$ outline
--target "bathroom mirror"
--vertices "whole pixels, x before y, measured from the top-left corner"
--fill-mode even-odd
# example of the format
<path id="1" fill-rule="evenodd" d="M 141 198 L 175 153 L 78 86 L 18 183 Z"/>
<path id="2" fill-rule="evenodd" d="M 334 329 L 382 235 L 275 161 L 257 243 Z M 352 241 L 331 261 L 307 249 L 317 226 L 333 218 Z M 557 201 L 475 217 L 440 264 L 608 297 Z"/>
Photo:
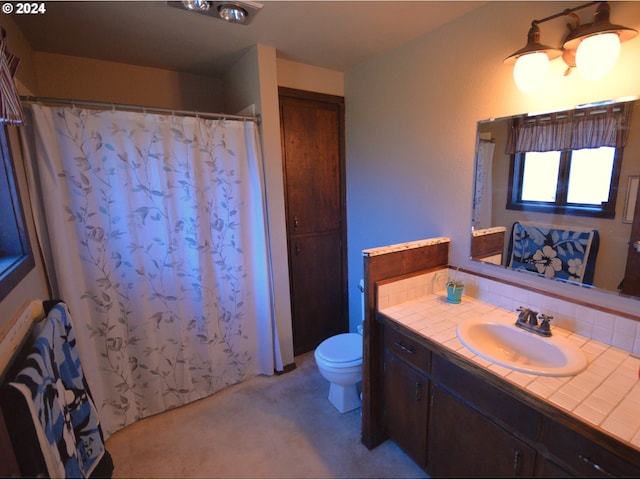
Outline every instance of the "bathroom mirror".
<path id="1" fill-rule="evenodd" d="M 640 173 L 640 101 L 601 102 L 564 111 L 542 114 L 528 114 L 481 121 L 477 123 L 475 179 L 472 212 L 471 260 L 487 262 L 547 279 L 585 285 L 617 294 L 640 298 L 639 272 L 640 254 L 633 245 L 640 233 L 640 193 L 638 189 Z M 617 122 L 617 127 L 595 127 L 615 129 L 602 135 L 619 134 L 614 147 L 603 148 L 608 159 L 581 160 L 577 152 L 585 146 L 571 139 L 586 133 L 576 134 L 577 125 L 584 116 L 603 114 L 598 123 Z M 554 150 L 554 145 L 539 146 L 548 142 L 548 136 L 563 137 L 566 146 L 557 148 L 565 152 L 527 153 L 535 150 Z M 579 184 L 586 199 L 577 194 Z M 579 170 L 585 173 L 580 181 Z M 615 115 L 627 115 L 622 120 Z M 596 150 L 592 144 L 586 150 Z M 595 193 L 600 186 L 605 191 Z"/>

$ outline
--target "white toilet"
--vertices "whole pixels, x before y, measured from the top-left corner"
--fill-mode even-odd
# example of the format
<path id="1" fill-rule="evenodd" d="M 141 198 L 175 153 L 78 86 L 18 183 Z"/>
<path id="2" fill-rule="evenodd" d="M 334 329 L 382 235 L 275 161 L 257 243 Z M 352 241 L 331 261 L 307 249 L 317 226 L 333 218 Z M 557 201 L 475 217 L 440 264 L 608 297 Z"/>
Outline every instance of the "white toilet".
<path id="1" fill-rule="evenodd" d="M 345 333 L 333 336 L 323 341 L 315 350 L 314 355 L 320 372 L 324 378 L 330 382 L 329 400 L 340 413 L 345 413 L 361 407 L 361 402 L 357 384 L 362 380 L 362 348 L 363 336 L 357 333 Z"/>

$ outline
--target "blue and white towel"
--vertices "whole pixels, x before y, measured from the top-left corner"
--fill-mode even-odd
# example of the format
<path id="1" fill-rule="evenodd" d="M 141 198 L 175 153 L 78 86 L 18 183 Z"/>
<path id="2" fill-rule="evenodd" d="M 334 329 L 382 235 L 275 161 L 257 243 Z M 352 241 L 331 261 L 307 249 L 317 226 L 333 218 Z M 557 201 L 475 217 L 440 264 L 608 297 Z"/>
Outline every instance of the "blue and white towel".
<path id="1" fill-rule="evenodd" d="M 88 478 L 103 457 L 105 450 L 97 412 L 90 396 L 81 365 L 68 309 L 64 303 L 59 303 L 52 308 L 47 317 L 41 332 L 36 339 L 15 379 L 9 384 L 23 394 L 29 407 L 49 474 L 52 478 Z"/>
<path id="2" fill-rule="evenodd" d="M 595 265 L 599 244 L 599 235 L 597 230 L 575 227 L 551 226 L 525 222 L 514 222 L 508 258 L 510 268 L 532 272 L 568 282 L 589 285 L 593 283 Z"/>

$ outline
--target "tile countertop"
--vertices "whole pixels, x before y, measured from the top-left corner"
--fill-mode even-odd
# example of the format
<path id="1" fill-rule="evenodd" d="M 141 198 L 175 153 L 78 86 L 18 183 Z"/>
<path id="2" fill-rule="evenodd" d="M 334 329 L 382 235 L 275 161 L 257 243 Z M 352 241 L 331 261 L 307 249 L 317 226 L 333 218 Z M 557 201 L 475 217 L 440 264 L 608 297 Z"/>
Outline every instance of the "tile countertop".
<path id="1" fill-rule="evenodd" d="M 584 421 L 595 426 L 640 451 L 640 382 L 639 377 L 640 359 L 626 351 L 552 325 L 553 335 L 564 337 L 578 345 L 588 358 L 589 364 L 584 371 L 574 376 L 560 377 L 548 377 L 519 372 L 492 363 L 468 350 L 459 340 L 456 334 L 456 325 L 467 318 L 483 318 L 497 320 L 502 316 L 508 317 L 508 321 L 516 321 L 517 313 L 479 300 L 469 296 L 464 296 L 461 304 L 448 304 L 444 292 L 434 293 L 378 310 L 384 315 L 413 331 L 434 341 L 498 375 L 528 392 L 570 413 Z"/>

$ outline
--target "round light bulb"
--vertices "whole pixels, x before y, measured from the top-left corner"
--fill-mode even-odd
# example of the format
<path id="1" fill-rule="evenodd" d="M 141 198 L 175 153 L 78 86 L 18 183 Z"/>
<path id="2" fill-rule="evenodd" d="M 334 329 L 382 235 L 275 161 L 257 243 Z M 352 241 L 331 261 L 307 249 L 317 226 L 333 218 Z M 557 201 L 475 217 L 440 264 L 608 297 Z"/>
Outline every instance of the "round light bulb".
<path id="1" fill-rule="evenodd" d="M 581 41 L 577 49 L 576 56 L 576 66 L 581 75 L 587 80 L 594 81 L 604 77 L 614 66 L 617 60 L 620 49 L 620 43 L 619 36 L 615 33 L 605 33 L 590 36 Z"/>
<path id="2" fill-rule="evenodd" d="M 517 86 L 520 90 L 526 93 L 531 93 L 537 90 L 541 87 L 549 72 L 549 58 L 544 52 L 535 52 L 520 56 L 516 61 L 514 68 L 514 79 Z"/>

